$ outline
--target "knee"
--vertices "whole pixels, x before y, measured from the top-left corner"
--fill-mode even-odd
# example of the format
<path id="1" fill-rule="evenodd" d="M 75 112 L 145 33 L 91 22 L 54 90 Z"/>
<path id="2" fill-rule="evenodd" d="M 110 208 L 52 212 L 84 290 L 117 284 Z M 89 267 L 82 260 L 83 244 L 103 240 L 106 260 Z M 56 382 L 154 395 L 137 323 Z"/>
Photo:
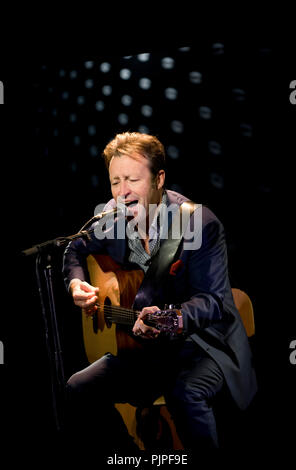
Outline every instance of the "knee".
<path id="1" fill-rule="evenodd" d="M 209 391 L 201 384 L 200 384 L 198 380 L 194 380 L 188 382 L 178 381 L 175 385 L 171 392 L 171 400 L 175 403 L 184 403 L 182 404 L 191 403 L 203 403 L 208 400 L 209 396 Z"/>
<path id="2" fill-rule="evenodd" d="M 70 377 L 66 383 L 66 390 L 68 394 L 72 394 L 75 393 L 80 392 L 85 388 L 85 384 L 83 379 L 82 378 L 80 373 L 78 372 L 76 372 Z"/>
<path id="3" fill-rule="evenodd" d="M 108 396 L 108 392 L 106 384 L 103 378 L 96 376 L 91 376 L 85 373 L 85 370 L 82 370 L 75 373 L 70 377 L 66 383 L 66 395 L 69 397 L 73 397 L 81 399 L 84 398 L 87 400 L 94 398 L 100 399 L 104 399 Z"/>

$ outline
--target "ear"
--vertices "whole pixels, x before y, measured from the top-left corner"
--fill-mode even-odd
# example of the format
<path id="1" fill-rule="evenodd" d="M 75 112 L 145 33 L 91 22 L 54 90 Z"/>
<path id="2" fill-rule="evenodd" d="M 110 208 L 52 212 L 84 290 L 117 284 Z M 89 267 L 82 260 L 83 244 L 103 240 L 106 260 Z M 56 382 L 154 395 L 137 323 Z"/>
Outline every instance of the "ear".
<path id="1" fill-rule="evenodd" d="M 157 189 L 161 189 L 164 185 L 165 179 L 165 171 L 163 170 L 159 170 L 156 181 L 157 185 Z"/>

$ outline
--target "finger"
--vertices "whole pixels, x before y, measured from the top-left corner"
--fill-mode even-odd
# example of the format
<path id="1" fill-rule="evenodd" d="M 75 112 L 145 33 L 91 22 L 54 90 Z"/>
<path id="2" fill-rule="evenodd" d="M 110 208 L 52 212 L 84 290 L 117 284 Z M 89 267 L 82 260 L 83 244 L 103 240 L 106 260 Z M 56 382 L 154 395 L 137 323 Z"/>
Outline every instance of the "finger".
<path id="1" fill-rule="evenodd" d="M 144 325 L 140 328 L 143 335 L 150 336 L 151 338 L 151 336 L 155 337 L 154 336 L 159 334 L 159 330 L 158 330 L 155 328 Z"/>
<path id="2" fill-rule="evenodd" d="M 89 293 L 84 293 L 80 291 L 78 291 L 73 293 L 73 298 L 76 299 L 74 300 L 85 301 L 94 297 L 94 296 L 93 292 Z"/>
<path id="3" fill-rule="evenodd" d="M 80 286 L 79 286 L 82 291 L 87 292 L 98 292 L 99 290 L 99 288 L 97 287 L 95 287 L 91 285 L 85 281 L 81 283 Z"/>
<path id="4" fill-rule="evenodd" d="M 98 300 L 97 296 L 93 296 L 92 298 L 86 300 L 85 302 L 85 306 L 88 307 L 94 306 L 95 304 Z"/>
<path id="5" fill-rule="evenodd" d="M 137 333 L 141 338 L 150 340 L 153 339 L 157 338 L 158 334 L 159 336 L 159 332 L 157 329 L 155 332 L 150 330 L 148 331 L 145 332 L 147 333 L 143 333 L 143 332 L 139 334 L 140 333 Z"/>
<path id="6" fill-rule="evenodd" d="M 141 336 L 145 338 L 154 338 L 158 336 L 160 332 L 160 331 L 155 328 L 148 326 L 143 323 L 143 321 L 138 319 L 135 323 L 132 332 L 137 336 Z"/>
<path id="7" fill-rule="evenodd" d="M 144 307 L 138 316 L 139 319 L 143 319 L 144 318 L 149 314 L 154 313 L 160 310 L 158 306 L 153 306 L 149 307 Z"/>
<path id="8" fill-rule="evenodd" d="M 94 313 L 98 310 L 98 306 L 95 305 L 90 308 L 84 309 L 84 311 L 87 316 L 91 316 L 95 314 Z"/>
<path id="9" fill-rule="evenodd" d="M 82 307 L 83 308 L 88 308 L 94 306 L 94 305 L 97 301 L 97 297 L 95 296 L 94 296 L 91 298 L 86 300 L 86 299 L 81 300 L 77 299 L 74 299 L 74 303 L 78 306 Z"/>

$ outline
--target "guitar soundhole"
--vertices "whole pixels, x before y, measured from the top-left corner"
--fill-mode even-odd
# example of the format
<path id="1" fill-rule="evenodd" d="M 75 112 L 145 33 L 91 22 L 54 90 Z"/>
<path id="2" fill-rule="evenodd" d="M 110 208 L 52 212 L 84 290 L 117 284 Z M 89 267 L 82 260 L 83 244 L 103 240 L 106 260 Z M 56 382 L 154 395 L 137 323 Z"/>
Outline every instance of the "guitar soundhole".
<path id="1" fill-rule="evenodd" d="M 112 320 L 111 322 L 110 317 L 108 319 L 108 308 L 106 309 L 104 308 L 104 316 L 105 321 L 107 328 L 111 328 L 112 324 Z M 112 305 L 111 301 L 109 297 L 106 297 L 104 302 L 104 306 L 110 306 Z"/>

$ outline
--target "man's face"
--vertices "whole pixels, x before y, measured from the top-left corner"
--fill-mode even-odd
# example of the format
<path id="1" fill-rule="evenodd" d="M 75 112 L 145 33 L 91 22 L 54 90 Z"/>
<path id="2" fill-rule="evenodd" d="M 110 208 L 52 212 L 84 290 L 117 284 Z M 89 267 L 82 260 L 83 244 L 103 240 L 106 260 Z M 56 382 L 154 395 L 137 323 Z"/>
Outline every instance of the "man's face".
<path id="1" fill-rule="evenodd" d="M 130 156 L 124 155 L 112 158 L 109 167 L 109 173 L 112 195 L 114 199 L 118 202 L 136 201 L 134 205 L 129 206 L 129 213 L 134 217 L 140 214 L 141 208 L 144 208 L 148 217 L 149 211 L 149 204 L 159 204 L 162 196 L 162 189 L 165 177 L 165 172 L 161 170 L 153 182 L 152 175 L 149 167 L 149 163 L 147 159 L 141 155 L 135 153 Z"/>

